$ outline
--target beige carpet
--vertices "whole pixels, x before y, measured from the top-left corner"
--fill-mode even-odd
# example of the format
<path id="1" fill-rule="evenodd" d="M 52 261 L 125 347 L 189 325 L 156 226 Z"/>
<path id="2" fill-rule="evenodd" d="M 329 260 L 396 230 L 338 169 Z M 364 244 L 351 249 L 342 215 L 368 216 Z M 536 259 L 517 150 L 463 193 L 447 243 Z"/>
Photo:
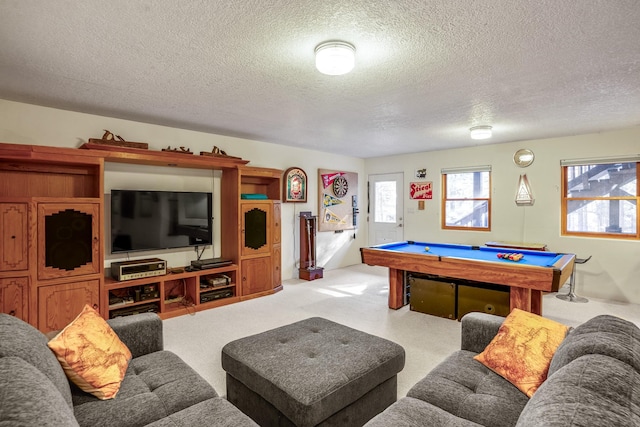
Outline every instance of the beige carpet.
<path id="1" fill-rule="evenodd" d="M 387 309 L 388 279 L 386 268 L 356 265 L 346 268 L 324 272 L 324 278 L 312 281 L 294 280 L 285 281 L 283 291 L 273 295 L 170 319 L 164 321 L 165 348 L 179 355 L 214 386 L 220 395 L 226 395 L 225 374 L 221 366 L 220 352 L 223 346 L 230 341 L 310 317 L 319 316 L 393 341 L 403 346 L 406 352 L 406 365 L 398 377 L 398 397 L 404 396 L 413 385 L 448 355 L 459 348 L 460 336 L 460 325 L 459 321 L 445 319 L 412 311 L 406 306 L 398 310 Z M 614 314 L 640 325 L 640 306 L 591 299 L 588 303 L 571 303 L 555 298 L 555 294 L 546 294 L 543 301 L 543 316 L 574 326 L 598 314 Z"/>

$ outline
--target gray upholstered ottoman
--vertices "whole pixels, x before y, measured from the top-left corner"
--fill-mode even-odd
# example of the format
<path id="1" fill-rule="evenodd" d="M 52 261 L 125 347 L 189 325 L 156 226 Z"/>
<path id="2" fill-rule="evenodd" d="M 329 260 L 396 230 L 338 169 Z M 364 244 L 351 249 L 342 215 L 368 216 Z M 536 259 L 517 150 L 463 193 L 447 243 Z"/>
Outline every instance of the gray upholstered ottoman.
<path id="1" fill-rule="evenodd" d="M 361 426 L 396 400 L 397 392 L 396 374 L 404 368 L 405 356 L 404 349 L 398 344 L 336 323 L 322 318 L 315 317 L 234 341 L 226 345 L 222 351 L 222 365 L 226 372 L 227 399 L 262 426 Z"/>

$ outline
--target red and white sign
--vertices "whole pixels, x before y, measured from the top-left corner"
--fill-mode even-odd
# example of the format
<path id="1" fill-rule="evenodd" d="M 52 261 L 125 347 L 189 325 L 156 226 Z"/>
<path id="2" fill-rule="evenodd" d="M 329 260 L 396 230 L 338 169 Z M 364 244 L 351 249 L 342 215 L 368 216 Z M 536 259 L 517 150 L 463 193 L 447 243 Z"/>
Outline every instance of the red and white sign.
<path id="1" fill-rule="evenodd" d="M 432 199 L 432 182 L 410 182 L 410 199 Z"/>

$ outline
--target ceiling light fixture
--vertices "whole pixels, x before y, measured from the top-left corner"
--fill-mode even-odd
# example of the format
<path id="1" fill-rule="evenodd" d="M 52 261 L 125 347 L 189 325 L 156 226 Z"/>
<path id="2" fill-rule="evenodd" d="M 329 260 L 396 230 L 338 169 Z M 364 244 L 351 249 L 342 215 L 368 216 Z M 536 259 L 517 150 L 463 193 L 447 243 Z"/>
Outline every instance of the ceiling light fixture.
<path id="1" fill-rule="evenodd" d="M 322 43 L 316 47 L 315 51 L 316 59 L 316 67 L 321 73 L 329 75 L 342 75 L 348 73 L 354 68 L 355 62 L 355 47 L 348 43 L 340 41 L 331 41 Z"/>
<path id="2" fill-rule="evenodd" d="M 475 126 L 471 128 L 470 129 L 470 135 L 472 139 L 480 140 L 485 139 L 491 138 L 492 136 L 492 126 L 489 126 L 484 125 L 480 126 Z"/>

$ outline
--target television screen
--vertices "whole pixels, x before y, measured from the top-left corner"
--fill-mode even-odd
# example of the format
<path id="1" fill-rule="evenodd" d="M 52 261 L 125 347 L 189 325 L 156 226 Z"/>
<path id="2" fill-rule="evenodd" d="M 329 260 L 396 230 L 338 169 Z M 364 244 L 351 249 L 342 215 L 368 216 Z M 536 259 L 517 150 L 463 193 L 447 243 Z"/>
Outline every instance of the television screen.
<path id="1" fill-rule="evenodd" d="M 111 253 L 178 248 L 182 247 L 212 245 L 212 193 L 200 192 L 142 191 L 135 190 L 111 190 Z"/>

